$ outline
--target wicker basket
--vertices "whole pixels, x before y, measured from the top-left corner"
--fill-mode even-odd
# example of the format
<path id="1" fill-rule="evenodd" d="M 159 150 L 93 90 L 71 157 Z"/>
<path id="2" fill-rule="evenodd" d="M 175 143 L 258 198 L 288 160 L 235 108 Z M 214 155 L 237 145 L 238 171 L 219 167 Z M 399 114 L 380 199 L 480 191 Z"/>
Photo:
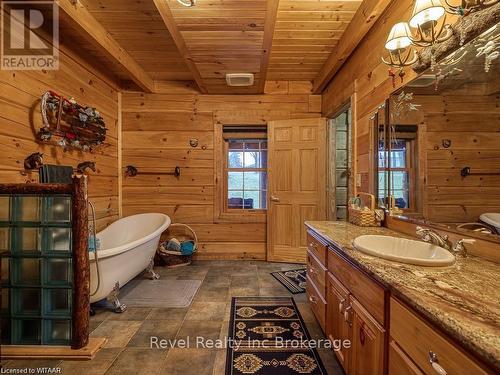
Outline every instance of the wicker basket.
<path id="1" fill-rule="evenodd" d="M 369 198 L 369 205 L 367 206 L 360 205 L 360 208 L 353 208 L 349 205 L 349 222 L 355 225 L 363 227 L 376 227 L 381 226 L 382 218 L 377 212 L 375 208 L 375 199 L 374 195 L 366 193 L 359 193 L 358 196 L 363 204 L 363 197 Z"/>
<path id="2" fill-rule="evenodd" d="M 177 224 L 171 224 L 167 230 L 163 232 L 160 239 L 160 243 L 155 256 L 155 266 L 174 267 L 185 266 L 191 264 L 192 258 L 197 249 L 198 243 L 198 239 L 196 234 L 192 228 L 185 224 L 175 223 Z M 177 238 L 180 242 L 187 241 L 194 241 L 194 250 L 192 255 L 183 255 L 179 252 L 165 249 L 161 244 L 173 238 Z"/>

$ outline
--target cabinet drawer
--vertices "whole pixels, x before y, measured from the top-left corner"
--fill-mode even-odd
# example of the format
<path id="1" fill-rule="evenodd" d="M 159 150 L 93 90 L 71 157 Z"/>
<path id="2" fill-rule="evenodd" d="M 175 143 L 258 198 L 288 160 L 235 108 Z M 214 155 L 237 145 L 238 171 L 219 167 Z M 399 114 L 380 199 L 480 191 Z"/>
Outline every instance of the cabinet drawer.
<path id="1" fill-rule="evenodd" d="M 391 336 L 420 369 L 429 375 L 434 375 L 437 373 L 431 365 L 429 361 L 429 352 L 433 352 L 437 357 L 440 366 L 449 374 L 488 374 L 460 349 L 446 338 L 435 331 L 435 330 L 396 300 L 391 297 L 390 308 L 390 318 Z"/>
<path id="2" fill-rule="evenodd" d="M 307 252 L 307 274 L 313 281 L 322 297 L 325 299 L 326 287 L 326 267 L 322 264 L 320 262 L 309 249 Z"/>
<path id="3" fill-rule="evenodd" d="M 375 318 L 380 325 L 386 326 L 384 310 L 385 306 L 385 290 L 378 284 L 372 280 L 366 275 L 342 258 L 332 248 L 328 252 L 328 258 L 327 265 L 328 269 L 353 295 Z"/>
<path id="4" fill-rule="evenodd" d="M 326 260 L 327 246 L 322 243 L 308 231 L 307 234 L 307 246 L 310 251 L 317 257 L 322 264 L 326 265 Z"/>
<path id="5" fill-rule="evenodd" d="M 315 284 L 313 280 L 308 276 L 307 279 L 307 287 L 306 285 L 307 298 L 312 310 L 316 317 L 323 331 L 325 331 L 326 302 L 323 297 L 319 293 Z"/>
<path id="6" fill-rule="evenodd" d="M 395 341 L 391 340 L 389 347 L 389 367 L 388 374 L 391 375 L 424 375 L 424 374 L 403 351 Z"/>

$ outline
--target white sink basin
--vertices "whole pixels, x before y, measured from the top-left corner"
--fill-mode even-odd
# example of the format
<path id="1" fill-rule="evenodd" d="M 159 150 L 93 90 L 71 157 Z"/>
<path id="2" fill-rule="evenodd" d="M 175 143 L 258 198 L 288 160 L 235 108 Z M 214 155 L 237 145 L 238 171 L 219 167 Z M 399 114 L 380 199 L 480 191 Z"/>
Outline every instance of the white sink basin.
<path id="1" fill-rule="evenodd" d="M 450 252 L 443 248 L 425 242 L 388 236 L 376 235 L 364 235 L 356 238 L 353 242 L 354 247 L 359 250 L 370 255 L 398 262 L 427 266 L 447 266 L 455 263 L 455 257 Z"/>
<path id="2" fill-rule="evenodd" d="M 496 229 L 499 234 L 500 232 L 500 213 L 485 213 L 481 215 L 480 216 L 480 220 L 483 222 L 492 226 Z"/>

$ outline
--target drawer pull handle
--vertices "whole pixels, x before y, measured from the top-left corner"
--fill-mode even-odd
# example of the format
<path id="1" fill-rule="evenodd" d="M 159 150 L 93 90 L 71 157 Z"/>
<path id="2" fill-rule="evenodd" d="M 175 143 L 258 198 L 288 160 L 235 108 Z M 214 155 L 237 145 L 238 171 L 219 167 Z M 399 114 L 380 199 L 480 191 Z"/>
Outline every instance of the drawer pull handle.
<path id="1" fill-rule="evenodd" d="M 344 317 L 345 321 L 350 325 L 348 326 L 352 326 L 352 321 L 350 319 L 350 311 L 352 308 L 352 306 L 348 306 L 344 311 Z"/>
<path id="2" fill-rule="evenodd" d="M 339 304 L 339 313 L 341 313 L 342 315 L 344 308 L 344 304 L 346 301 L 346 299 L 341 299 L 340 303 Z"/>
<path id="3" fill-rule="evenodd" d="M 439 361 L 437 356 L 434 352 L 430 351 L 429 352 L 429 361 L 432 367 L 437 374 L 442 375 L 447 375 L 447 373 L 445 369 L 439 364 Z"/>
<path id="4" fill-rule="evenodd" d="M 311 267 L 310 266 L 309 271 L 311 274 L 317 274 L 317 272 Z"/>
<path id="5" fill-rule="evenodd" d="M 310 302 L 314 304 L 317 304 L 317 302 L 316 298 L 315 298 L 312 296 L 310 296 L 309 299 Z"/>
<path id="6" fill-rule="evenodd" d="M 309 244 L 309 247 L 313 249 L 317 249 L 317 244 L 316 244 L 312 242 Z"/>

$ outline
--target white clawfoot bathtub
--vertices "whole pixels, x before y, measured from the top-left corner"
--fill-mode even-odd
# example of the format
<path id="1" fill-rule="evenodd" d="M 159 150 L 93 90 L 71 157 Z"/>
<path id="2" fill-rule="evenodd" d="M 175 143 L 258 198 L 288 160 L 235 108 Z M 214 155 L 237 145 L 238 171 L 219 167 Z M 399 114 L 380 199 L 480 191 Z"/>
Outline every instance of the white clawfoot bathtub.
<path id="1" fill-rule="evenodd" d="M 117 296 L 116 284 L 122 287 L 150 265 L 157 249 L 162 232 L 170 226 L 171 220 L 167 215 L 156 213 L 149 213 L 135 215 L 123 218 L 113 223 L 108 227 L 96 235 L 101 243 L 97 251 L 99 267 L 99 284 L 94 251 L 89 253 L 90 263 L 90 302 L 96 302 L 110 296 L 115 291 Z"/>

